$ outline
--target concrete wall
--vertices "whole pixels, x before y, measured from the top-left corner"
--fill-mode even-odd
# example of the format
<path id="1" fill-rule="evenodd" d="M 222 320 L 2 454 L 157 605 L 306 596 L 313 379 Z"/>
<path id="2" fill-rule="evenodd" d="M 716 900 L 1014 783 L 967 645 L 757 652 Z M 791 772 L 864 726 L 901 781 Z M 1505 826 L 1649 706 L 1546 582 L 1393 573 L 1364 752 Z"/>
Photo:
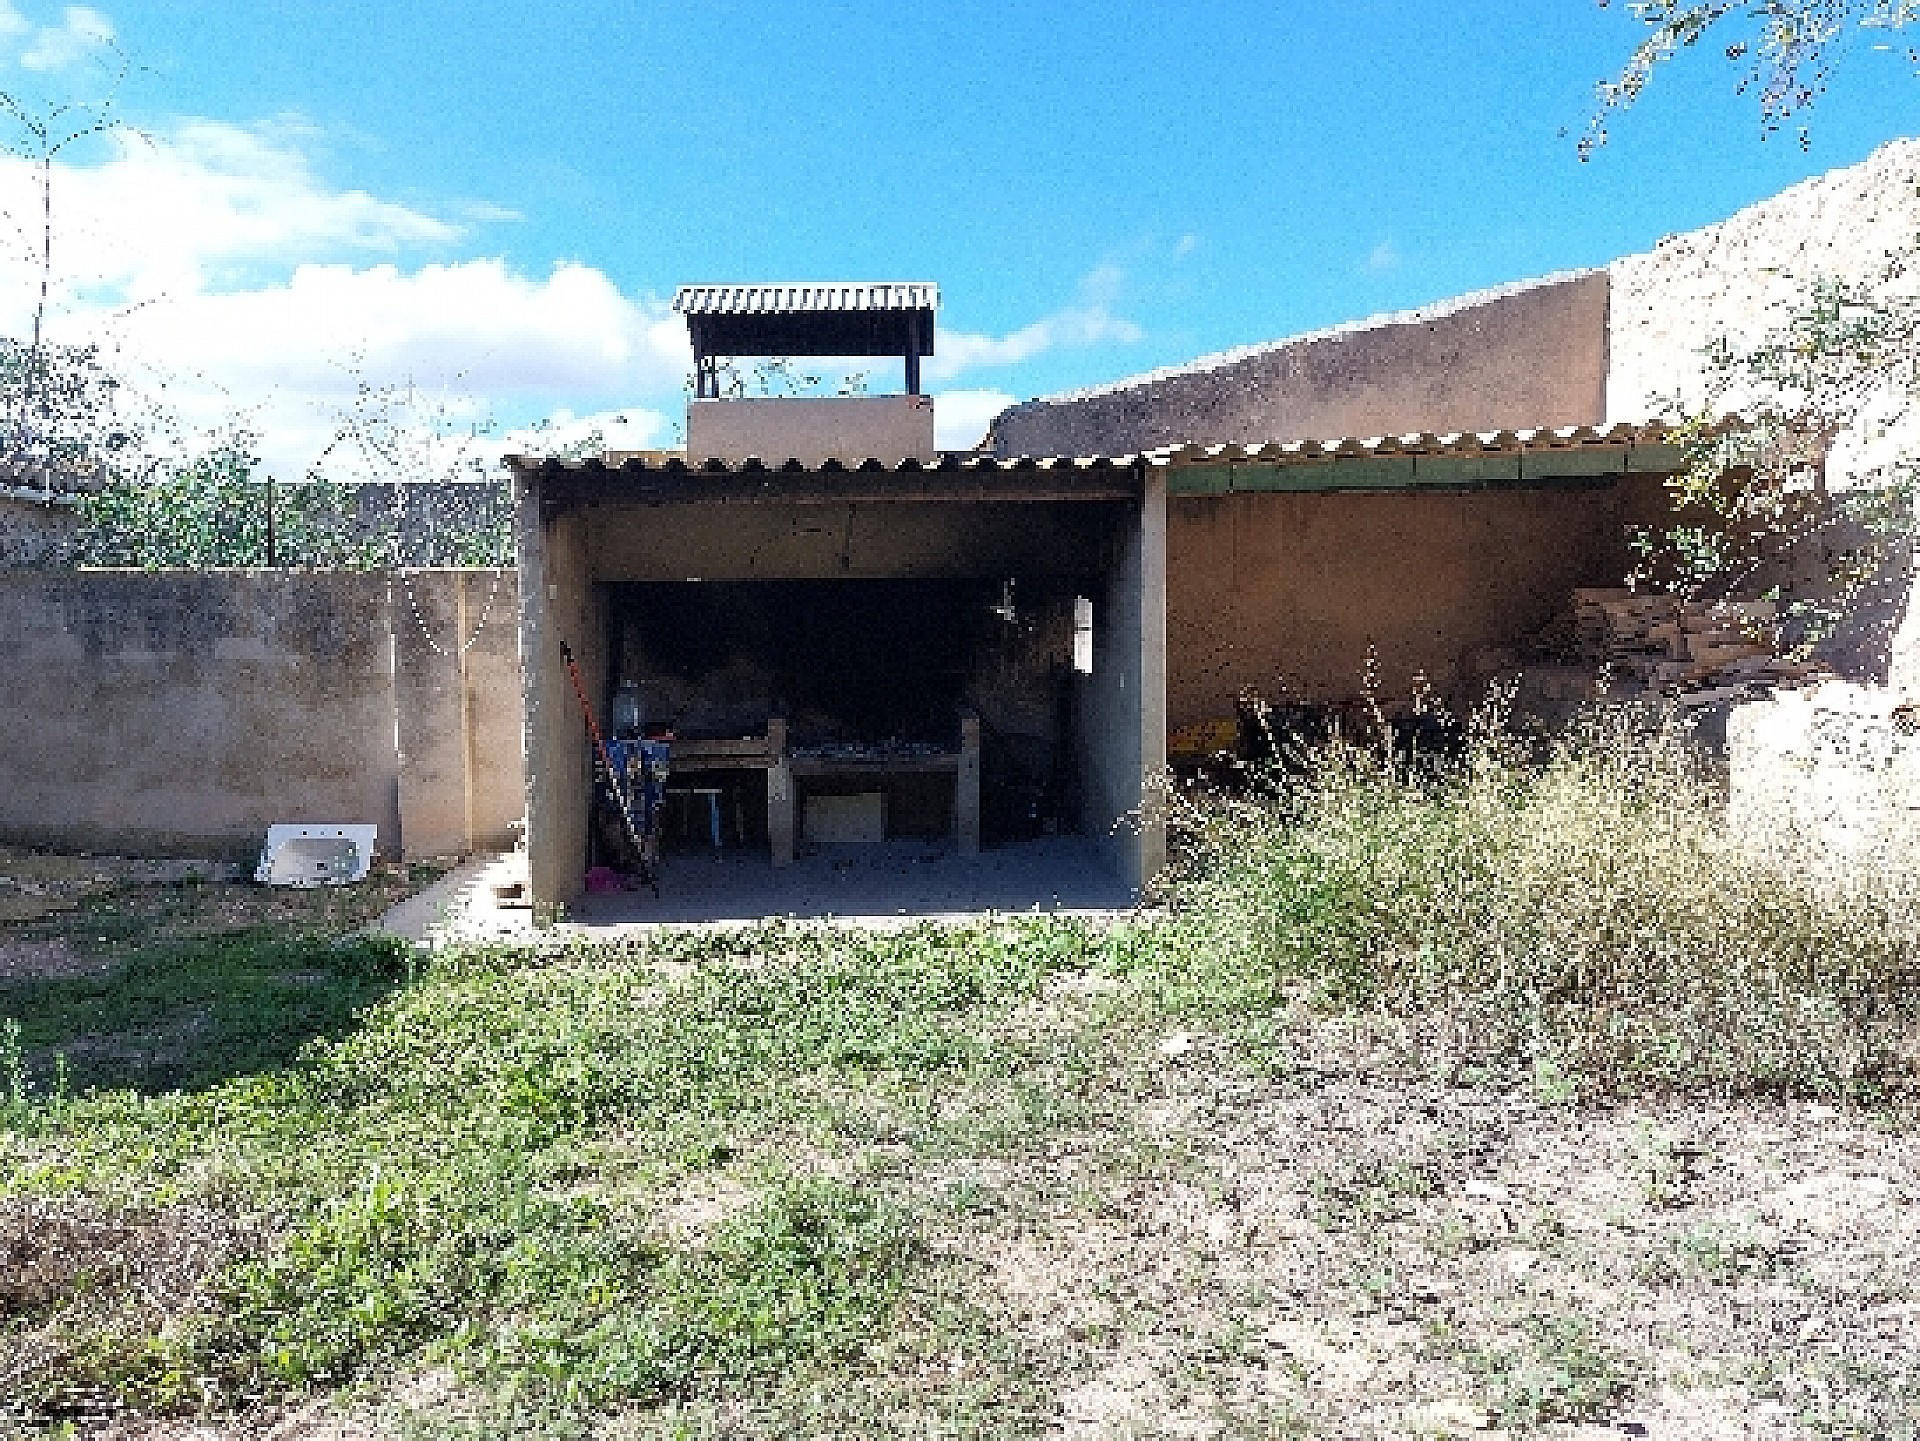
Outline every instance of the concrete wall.
<path id="1" fill-rule="evenodd" d="M 67 563 L 79 534 L 79 515 L 71 498 L 63 495 L 51 502 L 0 487 L 0 569 L 24 568 Z"/>
<path id="2" fill-rule="evenodd" d="M 1438 306 L 1218 356 L 1098 389 L 1028 402 L 1003 412 L 992 425 L 989 445 L 999 455 L 1115 454 L 1184 443 L 1244 443 L 1598 423 L 1606 412 L 1608 276 L 1592 271 L 1469 296 Z"/>
<path id="3" fill-rule="evenodd" d="M 110 851 L 246 854 L 257 847 L 267 824 L 289 821 L 377 824 L 383 850 L 426 856 L 508 843 L 521 808 L 513 576 L 503 572 L 206 572 L 24 571 L 0 574 L 0 728 L 0 836 L 11 841 Z"/>
<path id="4" fill-rule="evenodd" d="M 1617 584 L 1629 566 L 1623 528 L 1664 504 L 1658 476 L 1627 476 L 1620 483 L 1587 489 L 1498 489 L 1466 492 L 1286 493 L 1175 497 L 1169 504 L 1167 551 L 1167 720 L 1173 726 L 1233 716 L 1235 695 L 1248 686 L 1275 700 L 1336 701 L 1358 697 L 1369 652 L 1377 658 L 1380 695 L 1390 702 L 1408 698 L 1416 672 L 1459 705 L 1478 702 L 1474 654 L 1527 640 L 1565 608 L 1574 586 Z"/>
<path id="5" fill-rule="evenodd" d="M 579 893 L 586 866 L 593 757 L 563 656 L 561 644 L 570 644 L 597 713 L 604 713 L 605 625 L 596 602 L 585 518 L 578 512 L 543 518 L 536 486 L 516 476 L 516 531 L 519 562 L 520 626 L 529 879 L 532 898 L 543 905 L 569 901 Z"/>
<path id="6" fill-rule="evenodd" d="M 1101 595 L 1095 597 L 1092 674 L 1078 678 L 1084 827 L 1101 840 L 1116 873 L 1137 891 L 1165 864 L 1165 833 L 1142 786 L 1165 768 L 1167 621 L 1164 597 L 1168 562 L 1168 504 L 1163 473 L 1149 473 L 1138 521 L 1119 536 Z"/>
<path id="7" fill-rule="evenodd" d="M 512 571 L 390 572 L 390 608 L 395 646 L 395 707 L 401 763 L 398 782 L 402 845 L 410 855 L 457 854 L 512 845 L 524 812 L 523 742 L 517 632 L 517 585 Z"/>
<path id="8" fill-rule="evenodd" d="M 874 457 L 890 465 L 909 458 L 929 462 L 936 458 L 933 399 L 924 395 L 881 395 L 845 397 L 788 397 L 690 400 L 687 415 L 687 455 L 695 462 L 716 457 L 736 462 L 756 457 L 775 465 L 796 458 L 806 465 L 819 465 L 830 459 L 858 461 Z"/>

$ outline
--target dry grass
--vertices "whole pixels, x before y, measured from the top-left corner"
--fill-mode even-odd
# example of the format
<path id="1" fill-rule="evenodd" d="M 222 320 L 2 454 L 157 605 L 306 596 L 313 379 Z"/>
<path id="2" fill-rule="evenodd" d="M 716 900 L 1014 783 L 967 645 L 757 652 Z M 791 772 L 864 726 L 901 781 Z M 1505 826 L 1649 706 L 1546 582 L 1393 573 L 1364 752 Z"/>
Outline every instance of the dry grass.
<path id="1" fill-rule="evenodd" d="M 1176 810 L 1187 850 L 1169 891 L 1181 913 L 1180 944 L 1151 960 L 1173 999 L 1263 1015 L 1290 1006 L 1373 1015 L 1444 1075 L 1526 1077 L 1585 1096 L 1673 1092 L 1873 1098 L 1911 1087 L 1920 1010 L 1920 869 L 1906 856 L 1838 875 L 1795 852 L 1790 838 L 1741 836 L 1728 830 L 1715 778 L 1688 736 L 1656 714 L 1622 706 L 1594 714 L 1538 766 L 1521 759 L 1497 732 L 1478 734 L 1464 759 L 1412 774 L 1365 751 L 1333 750 L 1259 799 L 1189 803 Z"/>

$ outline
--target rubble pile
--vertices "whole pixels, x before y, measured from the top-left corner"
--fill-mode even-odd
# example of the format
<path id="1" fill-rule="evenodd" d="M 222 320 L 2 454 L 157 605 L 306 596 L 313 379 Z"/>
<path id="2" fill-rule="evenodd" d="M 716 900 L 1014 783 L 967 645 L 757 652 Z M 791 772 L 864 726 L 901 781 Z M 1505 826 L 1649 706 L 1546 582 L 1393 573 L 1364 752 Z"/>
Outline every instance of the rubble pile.
<path id="1" fill-rule="evenodd" d="M 1791 689 L 1832 674 L 1821 662 L 1792 660 L 1778 655 L 1777 607 L 1769 600 L 1699 601 L 1620 588 L 1588 588 L 1574 591 L 1571 627 L 1573 658 L 1582 664 L 1605 669 L 1616 688 L 1636 685 L 1647 691 L 1673 695 L 1681 706 L 1707 705 L 1748 695 L 1757 689 Z"/>

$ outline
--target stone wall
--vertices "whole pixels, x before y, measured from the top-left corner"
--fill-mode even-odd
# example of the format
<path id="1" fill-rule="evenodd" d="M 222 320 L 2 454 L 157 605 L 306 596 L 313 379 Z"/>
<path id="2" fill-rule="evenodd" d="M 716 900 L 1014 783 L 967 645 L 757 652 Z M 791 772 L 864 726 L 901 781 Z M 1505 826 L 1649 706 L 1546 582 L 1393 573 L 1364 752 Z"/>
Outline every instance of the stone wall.
<path id="1" fill-rule="evenodd" d="M 1920 139 L 1885 144 L 1862 163 L 1810 179 L 1709 227 L 1665 238 L 1650 252 L 1621 259 L 1610 267 L 1608 419 L 1637 421 L 1699 407 L 1707 401 L 1705 348 L 1718 339 L 1746 349 L 1801 310 L 1819 279 L 1840 280 L 1887 297 L 1914 294 L 1920 280 L 1898 262 L 1920 239 Z M 1875 684 L 1920 671 L 1920 651 L 1908 620 L 1913 579 L 1907 556 L 1893 556 L 1873 582 L 1852 598 L 1850 613 L 1819 653 L 1850 679 Z M 1889 395 L 1862 424 L 1836 438 L 1827 464 L 1830 483 L 1840 486 L 1891 460 L 1920 456 L 1920 409 L 1908 395 Z M 1831 577 L 1847 565 L 1859 539 L 1834 532 L 1795 546 L 1784 581 L 1790 593 L 1806 598 L 1832 589 Z M 1720 409 L 1738 411 L 1749 397 L 1738 389 L 1720 398 Z"/>
<path id="2" fill-rule="evenodd" d="M 1633 422 L 1672 412 L 1675 396 L 1694 407 L 1704 399 L 1702 351 L 1716 337 L 1748 345 L 1789 318 L 1821 277 L 1866 285 L 1882 293 L 1912 292 L 1912 282 L 1885 275 L 1890 258 L 1920 242 L 1920 140 L 1900 140 L 1881 147 L 1862 163 L 1807 180 L 1714 225 L 1662 239 L 1651 252 L 1621 258 L 1608 268 L 1613 293 L 1609 319 L 1608 420 Z"/>
<path id="3" fill-rule="evenodd" d="M 509 844 L 523 807 L 515 579 L 511 571 L 318 572 L 276 571 L 52 571 L 0 572 L 0 736 L 0 840 L 84 849 L 245 855 L 273 822 L 374 823 L 389 854 L 436 855 Z"/>
<path id="4" fill-rule="evenodd" d="M 987 443 L 998 456 L 1116 454 L 1185 443 L 1246 443 L 1597 423 L 1605 407 L 1608 282 L 1604 271 L 1550 277 L 1464 297 L 1431 307 L 1196 360 L 1189 365 L 1011 407 L 994 420 Z"/>
<path id="5" fill-rule="evenodd" d="M 1835 874 L 1881 866 L 1911 867 L 1920 857 L 1920 729 L 1889 689 L 1830 682 L 1810 690 L 1783 693 L 1774 700 L 1735 707 L 1728 720 L 1729 819 L 1738 834 L 1790 864 L 1832 868 Z"/>

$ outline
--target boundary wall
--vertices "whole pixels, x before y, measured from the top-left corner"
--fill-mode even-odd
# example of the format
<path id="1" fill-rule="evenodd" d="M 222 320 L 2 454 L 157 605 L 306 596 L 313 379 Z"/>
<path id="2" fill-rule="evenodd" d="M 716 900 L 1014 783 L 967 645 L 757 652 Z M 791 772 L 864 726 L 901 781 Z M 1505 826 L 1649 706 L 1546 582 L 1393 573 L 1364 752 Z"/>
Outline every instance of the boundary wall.
<path id="1" fill-rule="evenodd" d="M 995 417 L 987 444 L 997 456 L 1118 454 L 1185 444 L 1259 443 L 1601 423 L 1607 407 L 1609 277 L 1603 270 L 1553 276 L 1462 296 L 1422 310 L 1379 316 L 1343 326 L 1213 356 L 1105 386 L 1016 404 Z"/>
<path id="2" fill-rule="evenodd" d="M 0 797 L 0 840 L 78 850 L 250 855 L 275 822 L 375 823 L 382 853 L 419 857 L 509 846 L 524 807 L 515 574 L 509 570 L 437 570 L 381 572 L 0 570 Z"/>

